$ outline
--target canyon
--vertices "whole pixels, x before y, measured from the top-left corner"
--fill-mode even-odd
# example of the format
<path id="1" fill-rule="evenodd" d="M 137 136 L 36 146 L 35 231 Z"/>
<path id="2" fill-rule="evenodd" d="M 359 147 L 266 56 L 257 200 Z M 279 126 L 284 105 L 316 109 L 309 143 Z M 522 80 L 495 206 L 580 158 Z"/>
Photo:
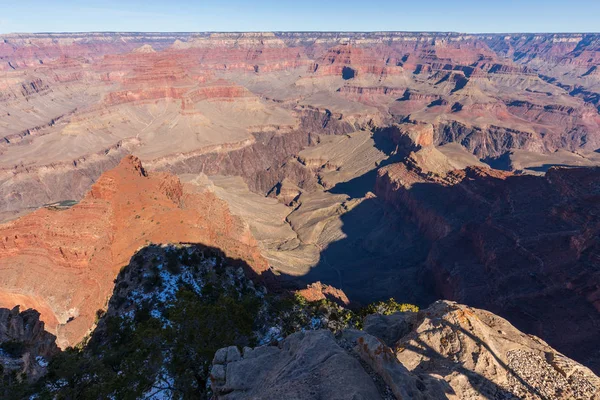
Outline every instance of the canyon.
<path id="1" fill-rule="evenodd" d="M 5 220 L 45 204 L 67 199 L 80 200 L 102 172 L 114 167 L 125 154 L 135 154 L 150 168 L 167 171 L 235 175 L 245 174 L 251 189 L 266 193 L 281 179 L 263 176 L 266 169 L 277 166 L 311 142 L 311 134 L 349 133 L 357 129 L 386 126 L 405 121 L 432 123 L 436 144 L 459 143 L 481 159 L 496 160 L 507 169 L 543 172 L 551 165 L 591 165 L 598 164 L 600 88 L 597 62 L 598 34 L 498 35 L 464 35 L 449 33 L 389 33 L 101 34 L 3 34 L 0 50 L 0 117 L 1 216 Z M 269 155 L 261 153 L 261 145 L 268 146 Z M 240 172 L 240 162 L 252 166 Z M 549 159 L 537 158 L 536 154 L 552 155 Z"/>
<path id="2" fill-rule="evenodd" d="M 425 307 L 441 298 L 490 311 L 599 374 L 600 370 L 600 63 L 600 34 L 485 34 L 382 32 L 258 32 L 246 33 L 64 33 L 0 35 L 0 307 L 36 310 L 61 349 L 76 345 L 93 333 L 98 314 L 108 306 L 119 272 L 141 248 L 154 244 L 197 243 L 221 249 L 226 256 L 245 262 L 247 272 L 274 292 L 302 289 L 311 301 L 334 297 L 356 307 L 389 298 Z"/>
<path id="3" fill-rule="evenodd" d="M 327 285 L 314 284 L 292 296 L 284 291 L 276 295 L 244 271 L 252 270 L 244 261 L 229 257 L 217 248 L 196 244 L 148 245 L 139 250 L 119 273 L 107 308 L 97 314 L 97 327 L 79 349 L 70 348 L 61 352 L 44 344 L 53 336 L 45 332 L 34 311 L 0 310 L 0 326 L 12 338 L 20 338 L 28 345 L 18 349 L 26 362 L 47 373 L 36 383 L 25 385 L 5 380 L 0 392 L 8 399 L 33 396 L 92 398 L 111 396 L 119 398 L 175 398 L 184 397 L 226 399 L 275 399 L 283 397 L 293 399 L 346 398 L 390 399 L 596 399 L 600 393 L 600 380 L 591 370 L 553 349 L 538 337 L 520 332 L 506 320 L 486 311 L 447 301 L 437 301 L 425 309 L 392 301 L 378 302 L 356 313 L 346 308 L 343 293 Z M 2 341 L 2 364 L 23 368 L 13 342 Z M 39 345 L 34 349 L 29 343 L 37 337 Z"/>

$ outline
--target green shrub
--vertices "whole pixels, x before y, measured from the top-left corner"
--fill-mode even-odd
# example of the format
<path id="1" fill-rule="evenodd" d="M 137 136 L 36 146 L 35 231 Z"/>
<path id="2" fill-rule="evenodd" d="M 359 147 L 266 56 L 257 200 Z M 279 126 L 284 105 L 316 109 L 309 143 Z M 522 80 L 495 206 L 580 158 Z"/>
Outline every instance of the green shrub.
<path id="1" fill-rule="evenodd" d="M 415 305 L 404 303 L 400 303 L 396 302 L 392 297 L 388 301 L 381 301 L 374 303 L 370 304 L 366 307 L 360 310 L 359 315 L 364 316 L 371 314 L 376 314 L 389 315 L 398 312 L 418 312 L 419 308 Z"/>

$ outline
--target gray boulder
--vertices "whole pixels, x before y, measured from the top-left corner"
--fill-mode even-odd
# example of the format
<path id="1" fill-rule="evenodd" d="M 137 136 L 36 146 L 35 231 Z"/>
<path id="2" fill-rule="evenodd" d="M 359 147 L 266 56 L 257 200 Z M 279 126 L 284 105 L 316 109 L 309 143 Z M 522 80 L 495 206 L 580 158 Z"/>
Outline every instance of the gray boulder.
<path id="1" fill-rule="evenodd" d="M 341 400 L 352 399 L 356 400 L 383 399 L 373 379 L 360 364 L 359 360 L 340 347 L 330 332 L 325 330 L 319 330 L 292 334 L 281 342 L 279 346 L 265 346 L 252 349 L 245 349 L 244 354 L 236 361 L 223 361 L 222 352 L 215 361 L 224 363 L 213 365 L 211 380 L 214 393 L 218 398 L 231 400 L 236 399 L 320 399 Z"/>

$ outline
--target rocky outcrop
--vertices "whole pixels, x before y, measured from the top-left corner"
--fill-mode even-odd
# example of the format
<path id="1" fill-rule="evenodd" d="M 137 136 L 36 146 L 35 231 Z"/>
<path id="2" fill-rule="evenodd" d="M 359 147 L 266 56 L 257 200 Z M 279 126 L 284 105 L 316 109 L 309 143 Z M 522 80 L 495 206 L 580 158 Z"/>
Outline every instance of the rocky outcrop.
<path id="1" fill-rule="evenodd" d="M 337 135 L 349 133 L 361 128 L 362 124 L 354 124 L 342 119 L 333 119 L 329 110 L 299 110 L 300 127 L 292 130 L 280 129 L 269 129 L 262 132 L 253 133 L 254 141 L 249 145 L 243 146 L 226 151 L 202 152 L 198 154 L 191 154 L 184 158 L 179 157 L 159 159 L 147 164 L 153 169 L 172 172 L 177 174 L 204 173 L 208 175 L 238 175 L 243 177 L 251 190 L 261 193 L 268 193 L 278 183 L 287 178 L 302 187 L 316 184 L 314 174 L 289 158 L 314 143 L 314 134 Z"/>
<path id="2" fill-rule="evenodd" d="M 585 367 L 560 354 L 536 337 L 523 334 L 505 320 L 491 313 L 450 302 L 438 302 L 417 313 L 411 312 L 366 317 L 364 331 L 347 329 L 336 338 L 327 331 L 306 332 L 293 334 L 277 345 L 243 349 L 243 354 L 235 347 L 220 349 L 214 357 L 211 375 L 213 390 L 217 398 L 230 399 L 267 398 L 314 399 L 325 397 L 329 398 L 410 399 L 473 399 L 496 398 L 545 399 L 596 399 L 600 394 L 600 379 Z"/>
<path id="3" fill-rule="evenodd" d="M 455 121 L 451 121 L 435 125 L 435 143 L 442 145 L 448 143 L 456 142 L 462 145 L 478 157 L 482 158 L 498 156 L 513 148 L 537 151 L 542 151 L 544 147 L 540 143 L 532 132 L 521 131 L 514 129 L 497 126 L 493 126 L 483 127 L 468 125 Z"/>
<path id="4" fill-rule="evenodd" d="M 245 348 L 242 356 L 237 348 L 222 349 L 216 353 L 211 372 L 211 380 L 216 398 L 231 399 L 249 399 L 253 398 L 270 399 L 316 399 L 320 398 L 337 399 L 359 398 L 370 399 L 380 398 L 377 387 L 370 376 L 361 366 L 360 362 L 349 354 L 337 344 L 332 334 L 326 330 L 292 334 L 278 346 L 259 347 L 254 349 Z"/>
<path id="5" fill-rule="evenodd" d="M 319 282 L 315 282 L 315 283 L 308 285 L 306 289 L 299 290 L 297 293 L 308 301 L 311 302 L 323 300 L 327 299 L 343 306 L 347 306 L 351 303 L 348 298 L 344 292 L 332 286 L 326 285 Z"/>
<path id="6" fill-rule="evenodd" d="M 8 379 L 10 384 L 12 379 L 34 381 L 43 376 L 50 361 L 60 351 L 55 342 L 56 337 L 46 331 L 44 323 L 39 319 L 40 315 L 37 311 L 30 309 L 20 312 L 18 305 L 11 310 L 0 307 L 0 367 L 2 367 L 0 374 L 3 380 Z"/>

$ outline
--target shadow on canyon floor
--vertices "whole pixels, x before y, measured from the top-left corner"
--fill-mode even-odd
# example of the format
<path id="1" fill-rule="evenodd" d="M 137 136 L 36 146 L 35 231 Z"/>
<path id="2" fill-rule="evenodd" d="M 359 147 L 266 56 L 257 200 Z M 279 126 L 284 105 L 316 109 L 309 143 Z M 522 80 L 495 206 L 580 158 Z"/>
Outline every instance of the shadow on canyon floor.
<path id="1" fill-rule="evenodd" d="M 386 207 L 379 199 L 373 198 L 364 200 L 352 210 L 341 216 L 342 230 L 346 238 L 330 244 L 321 252 L 319 263 L 300 279 L 307 283 L 319 281 L 342 289 L 352 301 L 364 304 L 393 297 L 399 301 L 426 306 L 436 299 L 422 272 L 422 266 L 428 251 L 428 245 L 419 233 L 416 226 L 403 218 L 399 213 Z"/>
<path id="2" fill-rule="evenodd" d="M 307 283 L 318 281 L 334 286 L 343 290 L 354 303 L 363 304 L 392 297 L 399 301 L 425 306 L 437 299 L 423 274 L 421 266 L 427 255 L 429 245 L 423 238 L 418 229 L 407 217 L 376 198 L 366 198 L 340 218 L 345 239 L 330 244 L 321 252 L 319 263 L 300 279 Z M 380 167 L 401 161 L 415 148 L 413 143 L 401 136 L 398 144 L 393 143 L 385 129 L 373 132 L 374 146 L 389 156 L 377 166 Z M 333 194 L 344 194 L 352 198 L 364 198 L 367 193 L 375 190 L 378 167 L 346 182 L 341 182 L 327 191 Z"/>
<path id="3" fill-rule="evenodd" d="M 343 289 L 353 303 L 364 304 L 392 297 L 401 302 L 412 303 L 423 307 L 440 298 L 457 301 L 493 312 L 507 319 L 523 332 L 541 337 L 553 347 L 596 371 L 600 370 L 600 315 L 588 299 L 594 292 L 594 265 L 599 253 L 594 241 L 586 242 L 586 252 L 574 253 L 573 241 L 583 232 L 598 230 L 590 215 L 582 219 L 562 217 L 564 213 L 581 214 L 582 218 L 591 210 L 584 194 L 566 203 L 563 195 L 543 176 L 518 176 L 502 179 L 491 176 L 482 177 L 475 174 L 460 185 L 448 186 L 426 182 L 416 184 L 401 194 L 408 203 L 418 207 L 419 227 L 414 217 L 415 210 L 409 211 L 399 200 L 394 208 L 379 198 L 368 198 L 341 216 L 343 239 L 332 243 L 322 250 L 318 264 L 300 278 L 284 277 L 306 283 L 318 281 Z M 376 170 L 335 186 L 329 192 L 362 198 L 368 191 L 374 191 Z M 401 146 L 386 162 L 391 163 L 403 157 Z"/>
<path id="4" fill-rule="evenodd" d="M 463 189 L 432 184 L 416 184 L 408 193 L 415 202 L 422 202 L 424 197 L 438 199 L 425 205 L 427 212 L 445 216 L 439 220 L 427 215 L 428 225 L 417 228 L 406 213 L 384 206 L 376 199 L 367 200 L 342 217 L 345 239 L 332 244 L 322 252 L 320 262 L 305 278 L 322 280 L 345 290 L 351 300 L 367 302 L 383 297 L 395 297 L 398 301 L 411 302 L 423 306 L 438 298 L 453 300 L 491 311 L 507 319 L 522 331 L 541 337 L 556 349 L 598 371 L 600 367 L 600 316 L 590 299 L 594 292 L 599 251 L 598 240 L 590 239 L 580 251 L 572 245 L 583 232 L 594 232 L 594 221 L 580 226 L 556 216 L 562 211 L 553 207 L 543 208 L 541 197 L 552 198 L 558 194 L 541 191 L 537 194 L 535 188 L 515 188 L 531 201 L 515 200 L 509 191 L 506 195 L 507 202 L 493 200 L 495 190 L 484 186 L 474 199 L 465 199 Z M 525 177 L 518 185 L 528 185 L 532 180 L 545 178 Z M 585 209 L 585 204 L 574 202 L 574 209 Z"/>
<path id="5" fill-rule="evenodd" d="M 377 169 L 388 165 L 402 161 L 409 153 L 413 148 L 412 142 L 408 141 L 394 145 L 386 133 L 386 129 L 378 129 L 373 134 L 374 146 L 379 150 L 388 156 L 375 168 L 368 172 L 362 175 L 345 182 L 340 182 L 327 191 L 333 194 L 345 194 L 353 198 L 362 198 L 369 192 L 374 190 L 377 176 Z"/>
<path id="6" fill-rule="evenodd" d="M 528 169 L 537 172 L 543 172 L 543 173 L 547 172 L 550 168 L 555 167 L 572 167 L 570 168 L 577 167 L 573 165 L 556 163 L 557 164 L 544 164 L 539 166 L 531 167 L 526 168 Z"/>

